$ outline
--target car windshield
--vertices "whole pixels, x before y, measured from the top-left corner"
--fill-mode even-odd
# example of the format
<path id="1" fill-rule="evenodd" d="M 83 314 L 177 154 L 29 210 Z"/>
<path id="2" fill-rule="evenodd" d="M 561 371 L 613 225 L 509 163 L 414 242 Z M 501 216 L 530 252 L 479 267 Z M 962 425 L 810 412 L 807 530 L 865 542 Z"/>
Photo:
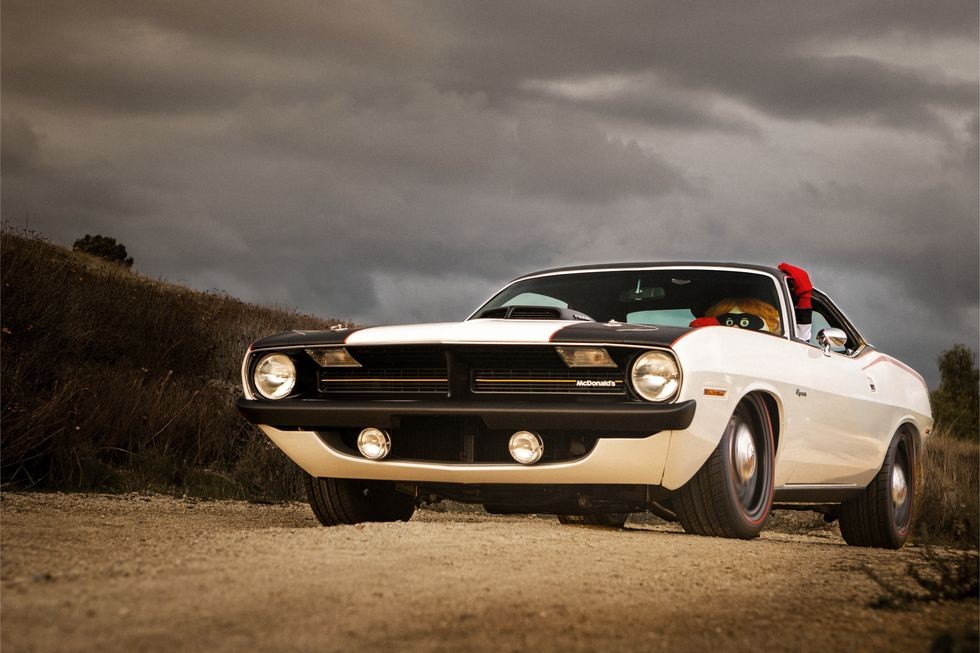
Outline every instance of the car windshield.
<path id="1" fill-rule="evenodd" d="M 489 310 L 512 306 L 543 306 L 573 309 L 601 322 L 613 320 L 626 323 L 668 326 L 688 326 L 695 318 L 745 313 L 757 315 L 765 322 L 761 329 L 776 334 L 783 332 L 776 284 L 772 277 L 762 273 L 704 269 L 675 269 L 662 269 L 598 271 L 559 273 L 517 281 L 505 288 L 477 311 L 473 317 L 480 318 Z"/>

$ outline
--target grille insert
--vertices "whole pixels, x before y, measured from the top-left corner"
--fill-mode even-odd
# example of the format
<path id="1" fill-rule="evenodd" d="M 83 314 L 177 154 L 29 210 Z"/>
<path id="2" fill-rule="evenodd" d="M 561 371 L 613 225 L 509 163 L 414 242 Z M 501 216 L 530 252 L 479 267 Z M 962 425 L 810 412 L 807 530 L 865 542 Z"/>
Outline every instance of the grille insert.
<path id="1" fill-rule="evenodd" d="M 326 394 L 349 393 L 414 394 L 447 394 L 449 387 L 446 369 L 419 368 L 421 369 L 349 369 L 321 370 L 319 377 L 319 392 Z"/>
<path id="2" fill-rule="evenodd" d="M 625 386 L 621 370 L 519 370 L 497 369 L 477 369 L 471 373 L 471 388 L 474 393 L 546 394 L 605 394 L 620 395 L 625 394 Z"/>

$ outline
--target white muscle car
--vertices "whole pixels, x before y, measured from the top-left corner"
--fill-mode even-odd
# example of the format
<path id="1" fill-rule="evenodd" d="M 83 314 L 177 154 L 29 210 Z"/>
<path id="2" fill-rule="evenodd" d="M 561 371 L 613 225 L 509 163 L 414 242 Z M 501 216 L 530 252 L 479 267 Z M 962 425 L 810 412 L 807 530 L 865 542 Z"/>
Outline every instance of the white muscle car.
<path id="1" fill-rule="evenodd" d="M 238 409 L 308 474 L 308 496 L 315 515 L 325 525 L 409 519 L 419 503 L 448 499 L 482 504 L 494 513 L 555 513 L 565 523 L 622 526 L 629 513 L 650 510 L 693 533 L 740 538 L 755 537 L 774 507 L 808 507 L 838 520 L 847 544 L 897 548 L 907 539 L 918 487 L 917 462 L 932 425 L 926 385 L 914 370 L 872 347 L 824 293 L 812 291 L 814 340 L 799 339 L 790 280 L 780 269 L 740 264 L 638 263 L 553 269 L 513 280 L 463 322 L 282 333 L 253 342 L 242 363 L 244 394 Z M 698 327 L 708 313 L 716 326 Z"/>

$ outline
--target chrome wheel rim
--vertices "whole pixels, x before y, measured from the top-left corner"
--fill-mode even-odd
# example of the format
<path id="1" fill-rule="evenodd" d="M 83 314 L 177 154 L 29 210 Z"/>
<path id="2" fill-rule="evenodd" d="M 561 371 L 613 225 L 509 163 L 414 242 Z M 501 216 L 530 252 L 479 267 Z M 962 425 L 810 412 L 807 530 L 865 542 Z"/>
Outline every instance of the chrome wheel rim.
<path id="1" fill-rule="evenodd" d="M 903 440 L 896 449 L 889 481 L 889 490 L 895 527 L 900 531 L 905 531 L 909 526 L 911 519 L 912 506 L 914 499 L 914 491 L 911 474 L 912 468 L 910 446 L 908 442 Z"/>
<path id="2" fill-rule="evenodd" d="M 740 423 L 736 425 L 735 436 L 735 447 L 734 466 L 739 483 L 745 483 L 749 481 L 755 473 L 757 464 L 756 449 L 751 430 L 745 423 Z"/>
<path id="3" fill-rule="evenodd" d="M 893 502 L 897 508 L 903 506 L 907 499 L 907 495 L 908 491 L 907 482 L 904 471 L 900 466 L 896 465 L 892 470 L 891 479 L 891 493 Z"/>
<path id="4" fill-rule="evenodd" d="M 747 519 L 755 523 L 763 519 L 769 510 L 772 486 L 771 443 L 762 409 L 753 402 L 740 404 L 728 425 L 729 458 L 728 465 L 734 498 Z"/>

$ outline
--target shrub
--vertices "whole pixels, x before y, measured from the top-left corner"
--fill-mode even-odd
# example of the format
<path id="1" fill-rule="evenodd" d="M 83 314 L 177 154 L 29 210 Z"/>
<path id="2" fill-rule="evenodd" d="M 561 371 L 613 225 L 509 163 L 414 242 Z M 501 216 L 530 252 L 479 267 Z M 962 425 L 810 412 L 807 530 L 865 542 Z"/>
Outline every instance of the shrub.
<path id="1" fill-rule="evenodd" d="M 127 268 L 131 268 L 134 262 L 132 257 L 128 256 L 125 246 L 118 242 L 113 238 L 100 235 L 91 236 L 93 235 L 86 234 L 83 238 L 76 240 L 73 246 L 73 250 L 87 253 L 108 261 L 122 264 Z"/>

